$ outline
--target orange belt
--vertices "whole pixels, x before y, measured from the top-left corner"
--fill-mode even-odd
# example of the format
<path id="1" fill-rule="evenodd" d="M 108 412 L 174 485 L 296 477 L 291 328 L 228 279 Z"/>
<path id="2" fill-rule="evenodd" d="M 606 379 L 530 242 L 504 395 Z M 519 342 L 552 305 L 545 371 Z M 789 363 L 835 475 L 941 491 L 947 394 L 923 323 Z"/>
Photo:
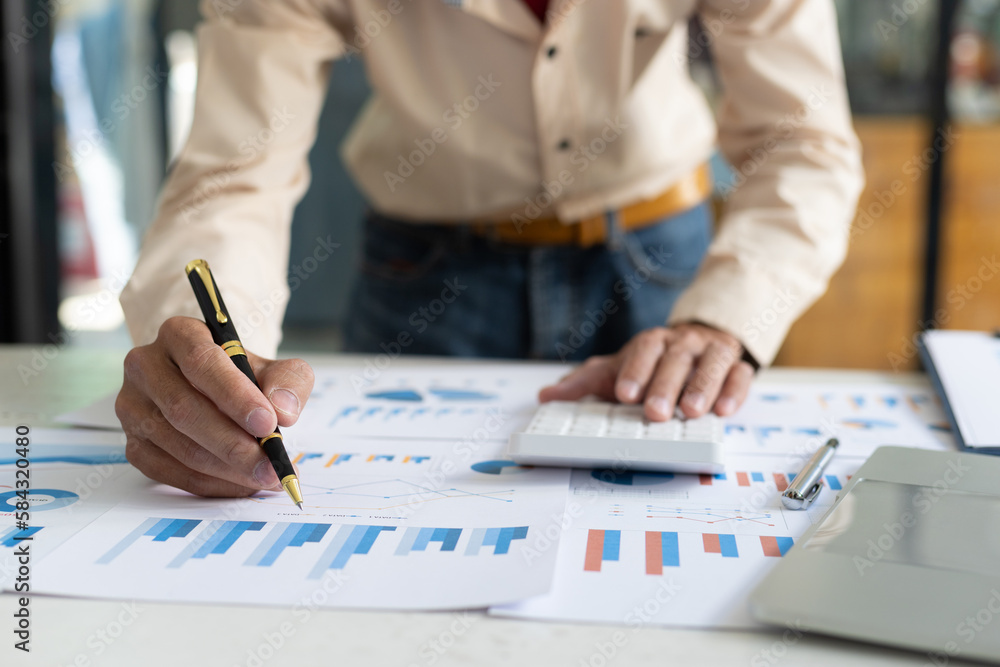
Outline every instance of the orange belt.
<path id="1" fill-rule="evenodd" d="M 608 227 L 606 213 L 584 219 L 576 223 L 567 224 L 554 217 L 530 220 L 526 223 L 509 221 L 499 222 L 476 222 L 471 225 L 473 233 L 506 243 L 524 245 L 573 245 L 587 247 L 603 243 L 607 240 Z M 654 199 L 642 201 L 619 209 L 617 213 L 619 228 L 623 231 L 632 231 L 649 226 L 665 218 L 693 207 L 705 201 L 711 192 L 712 185 L 709 167 L 705 164 L 683 177 Z"/>

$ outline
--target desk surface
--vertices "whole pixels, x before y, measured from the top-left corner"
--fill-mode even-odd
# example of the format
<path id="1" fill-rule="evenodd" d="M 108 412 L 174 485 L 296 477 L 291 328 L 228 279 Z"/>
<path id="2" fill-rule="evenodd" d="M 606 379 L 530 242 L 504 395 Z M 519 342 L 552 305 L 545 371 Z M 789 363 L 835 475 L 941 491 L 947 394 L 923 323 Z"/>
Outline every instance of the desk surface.
<path id="1" fill-rule="evenodd" d="M 531 622 L 491 618 L 480 612 L 417 613 L 316 610 L 307 616 L 283 609 L 123 602 L 39 597 L 32 598 L 32 652 L 29 657 L 12 648 L 14 595 L 0 595 L 0 664 L 54 666 L 77 665 L 194 665 L 263 667 L 273 665 L 309 665 L 321 664 L 390 666 L 521 665 L 621 666 L 654 664 L 741 665 L 761 666 L 784 665 L 933 665 L 927 656 L 786 631 L 751 632 L 682 630 L 661 628 Z M 55 415 L 81 407 L 120 386 L 123 352 L 0 346 L 0 428 L 24 422 L 34 428 L 50 426 Z M 851 383 L 881 381 L 910 385 L 927 385 L 922 375 L 788 369 L 768 369 L 757 382 L 816 381 Z M 400 359 L 396 364 L 461 364 L 456 360 Z M 346 357 L 310 355 L 310 359 L 336 363 Z"/>

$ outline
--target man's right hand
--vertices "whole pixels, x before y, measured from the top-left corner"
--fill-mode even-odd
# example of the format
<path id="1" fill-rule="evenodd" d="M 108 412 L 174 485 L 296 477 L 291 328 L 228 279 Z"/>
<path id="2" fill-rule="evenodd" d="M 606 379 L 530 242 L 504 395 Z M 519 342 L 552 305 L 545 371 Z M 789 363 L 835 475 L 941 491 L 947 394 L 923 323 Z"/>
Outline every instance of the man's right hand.
<path id="1" fill-rule="evenodd" d="M 282 489 L 274 472 L 256 439 L 272 433 L 276 425 L 289 426 L 295 423 L 312 390 L 315 377 L 310 366 L 301 359 L 272 361 L 247 352 L 261 389 L 257 388 L 214 342 L 206 324 L 193 318 L 173 317 L 161 326 L 155 343 L 135 348 L 125 357 L 123 386 L 114 407 L 127 436 L 126 453 L 128 460 L 148 478 L 203 496 L 247 496 L 264 489 Z"/>

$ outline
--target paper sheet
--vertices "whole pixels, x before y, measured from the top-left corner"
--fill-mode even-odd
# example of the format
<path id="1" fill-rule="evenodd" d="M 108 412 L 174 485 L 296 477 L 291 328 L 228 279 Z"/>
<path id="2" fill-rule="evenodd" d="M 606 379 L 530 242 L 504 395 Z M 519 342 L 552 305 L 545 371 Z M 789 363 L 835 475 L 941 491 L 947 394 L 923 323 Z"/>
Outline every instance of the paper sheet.
<path id="1" fill-rule="evenodd" d="M 298 426 L 285 431 L 289 452 L 299 469 L 308 507 L 301 515 L 278 493 L 242 500 L 204 500 L 164 487 L 133 496 L 88 525 L 35 569 L 35 590 L 61 594 L 164 600 L 293 605 L 320 595 L 322 606 L 434 609 L 494 605 L 494 613 L 531 618 L 716 627 L 751 627 L 744 596 L 830 503 L 847 478 L 879 444 L 899 444 L 944 449 L 954 445 L 939 403 L 930 389 L 889 384 L 864 385 L 757 383 L 743 409 L 726 421 L 728 462 L 725 476 L 618 474 L 612 479 L 590 471 L 567 472 L 520 468 L 500 458 L 507 437 L 530 420 L 539 388 L 563 375 L 564 367 L 478 364 L 432 368 L 393 367 L 377 372 L 359 365 L 317 367 L 317 387 Z M 827 473 L 828 488 L 810 512 L 788 512 L 780 506 L 778 492 L 831 434 L 841 439 L 841 449 Z"/>
<path id="2" fill-rule="evenodd" d="M 108 463 L 107 451 L 88 455 L 94 463 L 67 463 L 70 456 L 80 461 L 79 447 L 68 449 L 65 460 L 56 455 L 51 463 L 42 462 L 59 446 L 36 445 L 32 450 L 41 451 L 40 460 L 33 460 L 30 470 L 31 487 L 26 495 L 29 511 L 28 526 L 19 527 L 16 514 L 20 498 L 17 487 L 17 467 L 9 460 L 0 461 L 0 589 L 12 590 L 18 571 L 16 549 L 29 540 L 32 563 L 41 560 L 92 521 L 124 499 L 138 495 L 148 484 L 144 477 L 128 465 Z"/>
<path id="3" fill-rule="evenodd" d="M 851 387 L 829 384 L 757 384 L 741 410 L 726 422 L 727 463 L 724 475 L 663 475 L 606 471 L 574 471 L 567 514 L 574 518 L 563 533 L 555 580 L 550 594 L 518 604 L 491 608 L 492 614 L 524 618 L 619 623 L 637 628 L 647 624 L 720 628 L 757 628 L 747 610 L 746 596 L 813 522 L 819 520 L 851 475 L 879 445 L 898 444 L 935 449 L 955 448 L 938 399 L 929 388 L 912 388 L 886 384 Z M 812 454 L 831 435 L 842 441 L 838 453 L 824 475 L 826 488 L 808 511 L 788 511 L 781 505 L 779 495 Z"/>
<path id="4" fill-rule="evenodd" d="M 756 628 L 747 611 L 746 595 L 807 528 L 825 512 L 862 459 L 841 457 L 828 467 L 825 477 L 828 486 L 808 511 L 788 511 L 780 503 L 779 494 L 798 471 L 784 456 L 733 457 L 724 475 L 616 474 L 612 471 L 574 471 L 567 514 L 572 520 L 563 535 L 553 588 L 549 594 L 518 604 L 490 609 L 496 615 L 526 618 L 646 625 L 653 624 L 691 627 Z"/>
<path id="5" fill-rule="evenodd" d="M 564 511 L 569 471 L 518 468 L 497 460 L 500 444 L 482 450 L 479 457 L 464 459 L 449 443 L 407 442 L 346 442 L 335 450 L 311 447 L 320 457 L 299 460 L 305 508 L 301 513 L 281 494 L 263 493 L 249 499 L 202 500 L 163 486 L 120 505 L 77 534 L 65 546 L 35 568 L 34 591 L 95 597 L 291 606 L 312 600 L 315 607 L 434 609 L 481 607 L 521 599 L 549 590 L 557 551 L 552 541 L 541 552 L 534 547 L 548 525 Z M 367 451 L 367 455 L 344 459 L 343 452 Z"/>
<path id="6" fill-rule="evenodd" d="M 122 427 L 115 413 L 115 404 L 118 394 L 117 390 L 115 392 L 101 398 L 94 402 L 79 409 L 57 416 L 54 421 L 58 423 L 65 424 L 70 426 L 103 429 L 120 431 Z"/>
<path id="7" fill-rule="evenodd" d="M 969 447 L 1000 447 L 1000 411 L 997 407 L 997 398 L 1000 394 L 1000 338 L 981 332 L 957 331 L 930 331 L 924 334 L 923 340 L 933 360 L 935 369 L 942 384 L 965 445 Z"/>

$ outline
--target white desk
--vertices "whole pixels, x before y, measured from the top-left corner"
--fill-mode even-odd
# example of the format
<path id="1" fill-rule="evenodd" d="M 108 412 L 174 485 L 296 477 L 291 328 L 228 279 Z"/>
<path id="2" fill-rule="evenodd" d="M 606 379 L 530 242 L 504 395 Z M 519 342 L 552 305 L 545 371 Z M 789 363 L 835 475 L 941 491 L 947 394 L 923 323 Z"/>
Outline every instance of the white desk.
<path id="1" fill-rule="evenodd" d="M 0 665 L 28 665 L 50 667 L 89 665 L 137 667 L 199 665 L 214 667 L 292 665 L 440 666 L 465 665 L 627 666 L 632 665 L 808 665 L 812 667 L 854 665 L 933 665 L 928 656 L 787 632 L 694 631 L 646 627 L 635 630 L 625 626 L 585 625 L 516 621 L 486 617 L 482 612 L 428 613 L 389 613 L 315 610 L 307 620 L 281 609 L 122 602 L 38 597 L 32 598 L 32 653 L 28 656 L 12 648 L 14 596 L 0 596 Z M 120 386 L 122 352 L 48 349 L 50 359 L 28 347 L 0 347 L 0 428 L 24 422 L 34 428 L 50 426 L 54 416 L 82 406 Z M 763 373 L 757 382 L 792 381 L 865 382 L 878 381 L 927 386 L 922 375 L 773 369 Z M 41 370 L 23 382 L 17 366 L 33 369 L 32 362 Z M 428 361 L 401 359 L 396 364 L 420 364 Z M 970 664 L 953 659 L 949 664 Z"/>

